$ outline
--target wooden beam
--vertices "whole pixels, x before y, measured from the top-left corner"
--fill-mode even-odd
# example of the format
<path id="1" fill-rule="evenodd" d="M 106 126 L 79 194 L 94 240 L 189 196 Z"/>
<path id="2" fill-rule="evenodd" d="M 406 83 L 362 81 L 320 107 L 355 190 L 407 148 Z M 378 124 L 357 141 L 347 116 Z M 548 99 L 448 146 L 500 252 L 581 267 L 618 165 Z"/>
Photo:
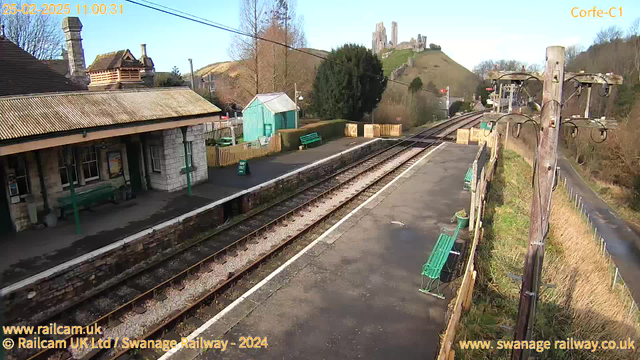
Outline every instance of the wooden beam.
<path id="1" fill-rule="evenodd" d="M 86 137 L 81 134 L 76 134 L 37 140 L 29 141 L 7 145 L 0 145 L 0 156 L 4 156 L 12 154 L 19 153 L 41 149 L 67 145 L 126 135 L 177 128 L 199 124 L 207 122 L 219 121 L 219 116 L 210 116 L 184 120 L 173 121 L 151 124 L 143 124 L 135 126 L 114 129 L 98 130 L 86 129 L 87 132 Z"/>
<path id="2" fill-rule="evenodd" d="M 609 83 L 609 85 L 619 85 L 623 83 L 623 76 L 612 74 L 611 73 L 607 74 L 573 73 L 565 73 L 565 80 L 574 79 L 582 83 L 601 84 Z M 544 81 L 543 74 L 541 73 L 534 73 L 526 74 L 521 72 L 507 71 L 502 71 L 490 70 L 485 77 L 487 79 L 505 81 L 517 81 L 532 80 L 536 79 L 542 82 Z"/>
<path id="3" fill-rule="evenodd" d="M 507 81 L 518 80 L 532 80 L 536 79 L 543 82 L 543 73 L 528 73 L 512 71 L 504 71 L 490 70 L 485 77 L 486 79 L 495 80 Z"/>
<path id="4" fill-rule="evenodd" d="M 570 118 L 563 118 L 563 122 L 570 121 L 579 127 L 596 128 L 602 128 L 603 126 L 608 129 L 617 129 L 619 128 L 617 120 L 613 119 L 609 119 L 591 118 L 588 119 L 583 117 L 572 117 Z"/>

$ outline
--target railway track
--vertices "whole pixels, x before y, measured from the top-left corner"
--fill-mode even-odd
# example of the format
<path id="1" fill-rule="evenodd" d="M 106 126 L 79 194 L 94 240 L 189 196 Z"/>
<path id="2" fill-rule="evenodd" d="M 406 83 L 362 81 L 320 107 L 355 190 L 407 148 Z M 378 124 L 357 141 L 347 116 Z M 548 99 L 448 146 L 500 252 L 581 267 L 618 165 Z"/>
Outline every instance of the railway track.
<path id="1" fill-rule="evenodd" d="M 104 337 L 124 337 L 145 339 L 161 337 L 169 329 L 188 328 L 185 323 L 198 324 L 196 314 L 201 315 L 204 307 L 208 316 L 232 301 L 233 296 L 219 296 L 263 264 L 265 260 L 281 254 L 283 249 L 325 223 L 343 209 L 351 207 L 362 198 L 366 199 L 390 180 L 393 174 L 406 168 L 416 161 L 425 150 L 438 140 L 433 138 L 437 133 L 440 137 L 453 133 L 456 129 L 478 121 L 479 112 L 458 117 L 398 142 L 307 186 L 237 222 L 222 227 L 210 236 L 179 251 L 89 298 L 42 321 L 37 325 L 55 324 L 69 326 L 101 326 L 105 330 Z M 97 349 L 87 353 L 44 349 L 38 352 L 8 354 L 15 359 L 36 359 L 98 358 L 103 359 L 119 357 L 127 351 Z M 59 337 L 47 337 L 52 340 L 79 338 L 84 336 L 71 335 Z M 152 319 L 146 322 L 138 318 Z"/>

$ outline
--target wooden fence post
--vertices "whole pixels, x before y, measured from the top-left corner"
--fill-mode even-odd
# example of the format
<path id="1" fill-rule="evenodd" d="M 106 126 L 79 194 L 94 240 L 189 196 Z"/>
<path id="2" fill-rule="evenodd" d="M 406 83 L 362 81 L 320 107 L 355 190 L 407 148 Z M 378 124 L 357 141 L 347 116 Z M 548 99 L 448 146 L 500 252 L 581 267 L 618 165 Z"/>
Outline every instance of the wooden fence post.
<path id="1" fill-rule="evenodd" d="M 473 228 L 475 219 L 476 196 L 477 184 L 477 180 L 478 164 L 477 160 L 474 160 L 472 168 L 473 168 L 472 174 L 471 189 L 471 201 L 469 219 L 470 220 L 469 227 L 471 229 Z"/>
<path id="2" fill-rule="evenodd" d="M 469 311 L 472 301 L 474 287 L 477 275 L 477 271 L 475 269 L 472 274 L 471 278 L 463 304 L 463 307 L 464 311 Z"/>

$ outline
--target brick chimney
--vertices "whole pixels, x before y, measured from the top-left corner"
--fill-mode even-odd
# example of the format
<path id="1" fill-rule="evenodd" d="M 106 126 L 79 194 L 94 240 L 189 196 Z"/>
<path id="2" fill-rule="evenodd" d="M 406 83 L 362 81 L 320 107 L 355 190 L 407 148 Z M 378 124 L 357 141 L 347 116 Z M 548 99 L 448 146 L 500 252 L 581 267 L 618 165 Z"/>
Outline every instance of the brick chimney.
<path id="1" fill-rule="evenodd" d="M 78 17 L 65 17 L 62 22 L 62 28 L 65 35 L 66 42 L 68 53 L 69 69 L 70 79 L 75 82 L 86 86 L 89 82 L 86 73 L 86 68 L 81 36 L 82 24 Z"/>
<path id="2" fill-rule="evenodd" d="M 146 44 L 140 44 L 141 50 L 140 62 L 144 65 L 144 69 L 140 72 L 144 85 L 148 87 L 153 87 L 155 84 L 155 71 L 154 64 L 151 58 L 147 56 Z"/>

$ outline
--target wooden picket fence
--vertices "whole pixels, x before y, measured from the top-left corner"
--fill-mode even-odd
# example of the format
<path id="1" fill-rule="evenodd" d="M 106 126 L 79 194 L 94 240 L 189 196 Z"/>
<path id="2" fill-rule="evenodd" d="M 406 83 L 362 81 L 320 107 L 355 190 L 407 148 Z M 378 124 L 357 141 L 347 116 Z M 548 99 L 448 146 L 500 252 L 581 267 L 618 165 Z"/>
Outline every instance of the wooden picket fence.
<path id="1" fill-rule="evenodd" d="M 494 130 L 481 145 L 473 164 L 473 174 L 471 188 L 470 227 L 473 231 L 473 239 L 466 264 L 462 282 L 456 296 L 452 314 L 447 325 L 446 331 L 441 340 L 441 345 L 437 360 L 448 360 L 455 358 L 455 352 L 452 348 L 456 333 L 456 328 L 463 311 L 468 311 L 472 304 L 472 296 L 477 274 L 474 261 L 478 244 L 482 242 L 483 232 L 483 214 L 488 185 L 492 178 L 497 165 L 500 142 L 500 135 Z"/>
<path id="2" fill-rule="evenodd" d="M 259 141 L 255 141 L 227 147 L 207 146 L 207 165 L 213 167 L 221 167 L 236 164 L 241 160 L 245 160 L 265 156 L 274 153 L 281 152 L 281 134 L 273 134 L 266 145 L 261 145 Z"/>

